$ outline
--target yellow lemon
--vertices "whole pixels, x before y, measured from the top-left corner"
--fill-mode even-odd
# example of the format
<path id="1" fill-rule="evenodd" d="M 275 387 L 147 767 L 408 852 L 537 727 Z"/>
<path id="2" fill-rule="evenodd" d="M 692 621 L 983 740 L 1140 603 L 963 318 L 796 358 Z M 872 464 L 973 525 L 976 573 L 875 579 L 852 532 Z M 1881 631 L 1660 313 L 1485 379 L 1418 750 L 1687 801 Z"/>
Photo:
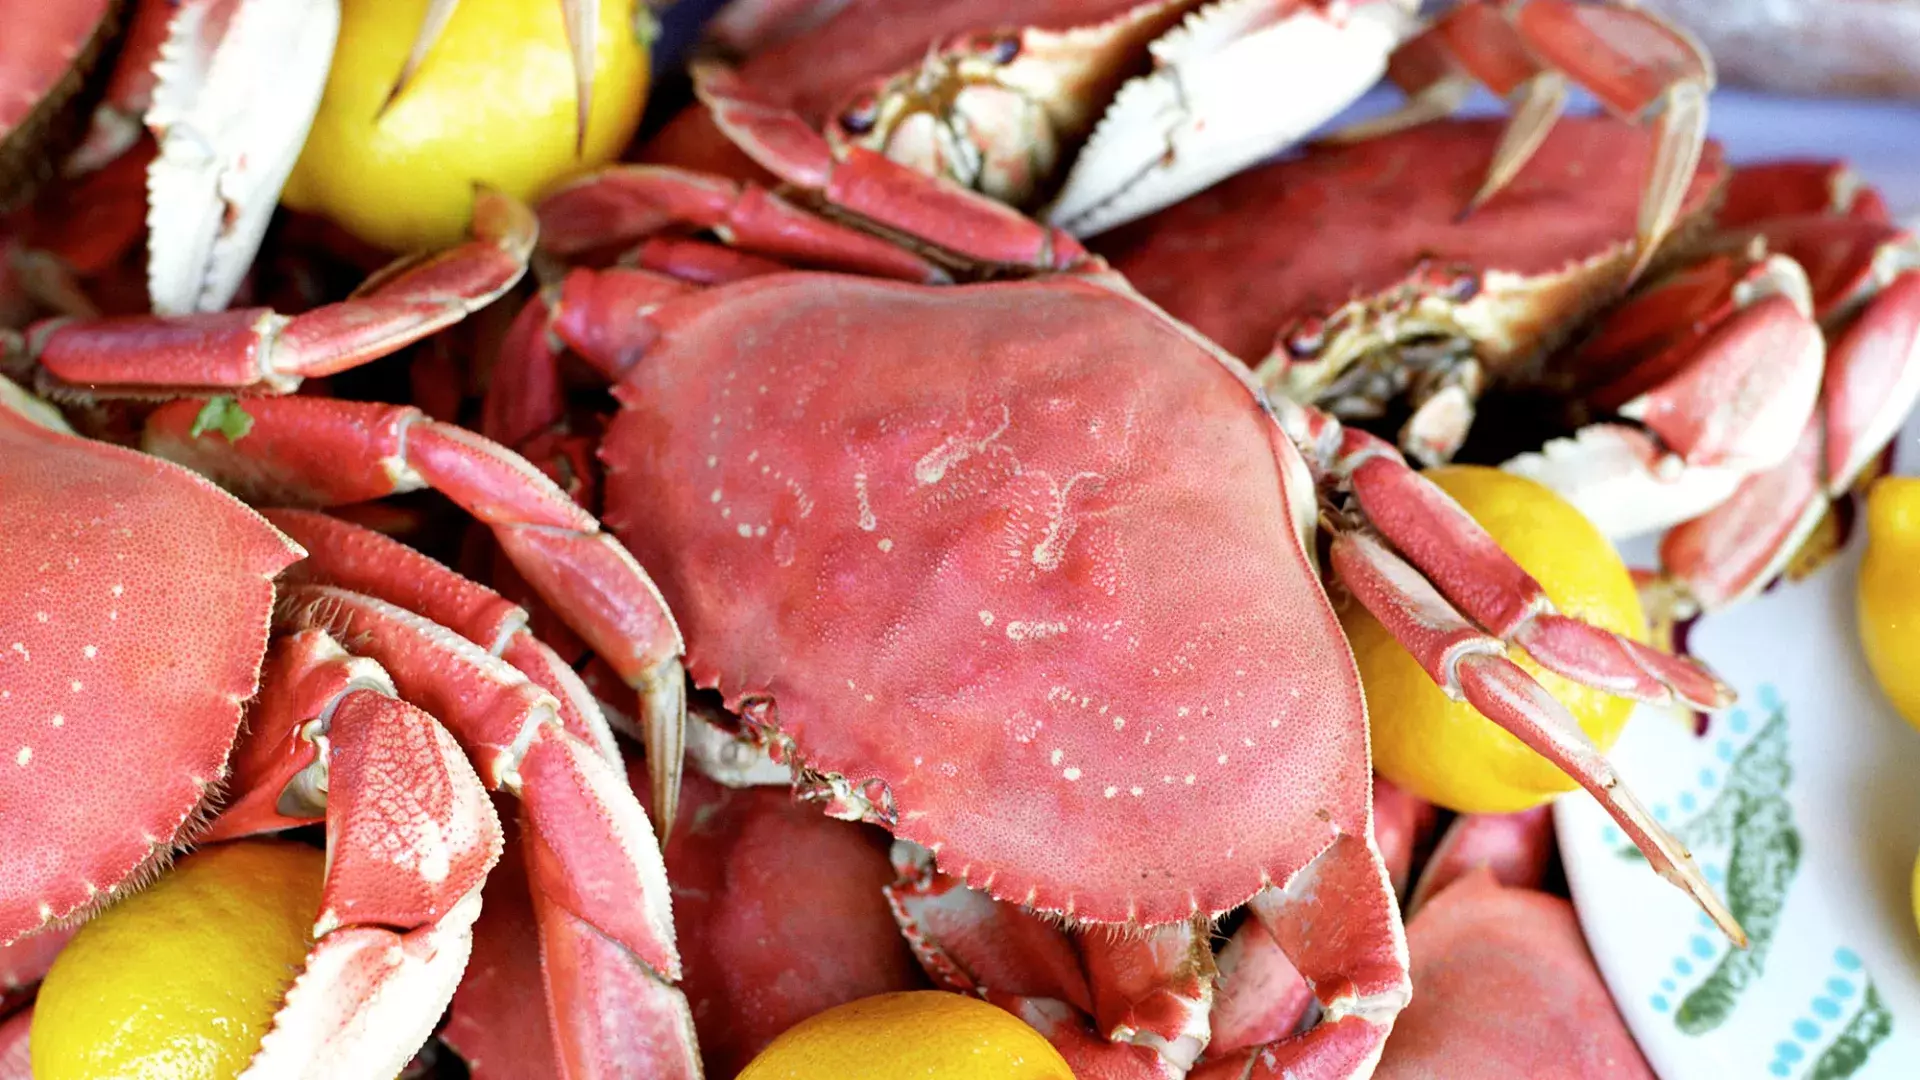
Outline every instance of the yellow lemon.
<path id="1" fill-rule="evenodd" d="M 1911 887 L 1912 894 L 1911 901 L 1913 906 L 1916 923 L 1916 927 L 1920 929 L 1920 858 L 1917 857 L 1913 872 Z"/>
<path id="2" fill-rule="evenodd" d="M 381 112 L 428 6 L 428 0 L 344 0 L 339 40 L 322 101 L 300 158 L 282 194 L 288 206 L 325 215 L 368 242 L 396 251 L 443 246 L 461 239 L 471 216 L 474 183 L 483 181 L 520 199 L 531 199 L 560 180 L 615 158 L 630 140 L 641 117 L 648 89 L 651 18 L 642 0 L 601 0 L 590 114 L 583 153 L 576 155 L 577 98 L 571 55 L 558 0 L 463 0 L 404 92 Z"/>
<path id="3" fill-rule="evenodd" d="M 325 855 L 311 847 L 276 841 L 246 841 L 217 845 L 188 855 L 148 889 L 123 900 L 83 927 L 56 959 L 40 991 L 29 1034 L 34 1080 L 232 1080 L 246 1067 L 287 991 L 301 970 L 320 903 Z"/>
<path id="4" fill-rule="evenodd" d="M 1398 786 L 1437 805 L 1464 813 L 1507 813 L 1534 807 L 1575 786 L 1563 773 L 1465 702 L 1451 702 L 1411 656 L 1356 602 L 1341 615 L 1358 664 L 1368 706 L 1375 769 Z M 1516 562 L 1536 579 L 1562 613 L 1644 642 L 1647 623 L 1632 578 L 1608 539 L 1568 502 L 1536 482 L 1485 466 L 1449 466 L 1424 473 L 1466 509 Z M 1569 709 L 1591 739 L 1603 750 L 1612 747 L 1634 707 L 1631 701 L 1546 673 L 1517 647 L 1509 655 Z"/>
<path id="5" fill-rule="evenodd" d="M 883 994 L 851 1002 L 813 1016 L 780 1035 L 740 1073 L 738 1080 L 893 1080 L 908 1076 L 930 1080 L 1073 1080 L 1073 1074 L 1058 1052 L 1035 1030 L 1010 1013 L 974 998 L 936 990 Z"/>
<path id="6" fill-rule="evenodd" d="M 1866 512 L 1867 544 L 1857 581 L 1857 613 L 1860 638 L 1868 665 L 1891 703 L 1909 723 L 1920 729 L 1920 477 L 1883 477 L 1868 489 Z"/>

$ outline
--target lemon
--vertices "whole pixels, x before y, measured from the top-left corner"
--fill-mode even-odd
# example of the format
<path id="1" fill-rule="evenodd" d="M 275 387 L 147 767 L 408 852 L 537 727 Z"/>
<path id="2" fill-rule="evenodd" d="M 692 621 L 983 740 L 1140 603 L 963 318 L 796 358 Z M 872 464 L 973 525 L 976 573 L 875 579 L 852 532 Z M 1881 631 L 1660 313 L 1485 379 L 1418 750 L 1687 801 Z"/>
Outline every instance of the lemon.
<path id="1" fill-rule="evenodd" d="M 1917 857 L 1913 872 L 1911 886 L 1911 902 L 1913 906 L 1916 924 L 1916 928 L 1920 928 L 1920 857 Z"/>
<path id="2" fill-rule="evenodd" d="M 1866 509 L 1867 543 L 1857 582 L 1858 631 L 1868 665 L 1889 700 L 1908 723 L 1920 729 L 1920 561 L 1920 477 L 1887 477 L 1876 480 L 1868 490 Z"/>
<path id="3" fill-rule="evenodd" d="M 1422 799 L 1461 813 L 1510 813 L 1534 807 L 1576 786 L 1564 773 L 1465 702 L 1451 702 L 1405 649 L 1355 602 L 1341 618 L 1357 661 L 1369 711 L 1374 767 L 1390 781 Z M 1449 466 L 1424 473 L 1462 506 L 1522 568 L 1532 575 L 1561 612 L 1642 642 L 1648 626 L 1631 576 L 1609 541 L 1571 504 L 1537 482 L 1489 467 Z M 1568 708 L 1590 738 L 1604 751 L 1612 746 L 1634 708 L 1633 702 L 1546 672 L 1517 647 L 1508 654 Z"/>
<path id="4" fill-rule="evenodd" d="M 215 846 L 188 855 L 151 887 L 120 902 L 83 927 L 56 959 L 40 991 L 30 1031 L 33 1077 L 40 1080 L 230 1080 L 245 1068 L 302 966 L 320 904 L 325 856 L 314 848 L 278 841 L 242 841 Z"/>
<path id="5" fill-rule="evenodd" d="M 893 1080 L 908 1076 L 935 1080 L 1073 1080 L 1073 1074 L 1058 1052 L 1035 1030 L 1010 1013 L 975 998 L 939 991 L 917 991 L 875 995 L 821 1012 L 783 1033 L 739 1074 L 738 1080 Z"/>
<path id="6" fill-rule="evenodd" d="M 288 206 L 325 215 L 366 241 L 394 251 L 446 246 L 462 238 L 471 216 L 474 183 L 483 181 L 519 199 L 531 199 L 557 182 L 617 157 L 637 128 L 646 98 L 650 66 L 646 29 L 652 20 L 640 0 L 601 0 L 591 104 L 583 153 L 576 155 L 577 101 L 573 66 L 558 0 L 463 0 L 409 84 L 384 113 L 380 112 L 427 10 L 428 0 L 344 0 L 338 44 L 321 104 L 300 157 L 281 195 Z"/>

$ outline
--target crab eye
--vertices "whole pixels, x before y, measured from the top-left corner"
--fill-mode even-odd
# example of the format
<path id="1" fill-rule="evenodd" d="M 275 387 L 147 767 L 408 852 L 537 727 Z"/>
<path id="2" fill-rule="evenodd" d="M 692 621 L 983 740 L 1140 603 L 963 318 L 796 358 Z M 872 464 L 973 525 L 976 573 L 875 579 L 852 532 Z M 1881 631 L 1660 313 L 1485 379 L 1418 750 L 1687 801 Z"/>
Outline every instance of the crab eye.
<path id="1" fill-rule="evenodd" d="M 1003 65 L 1010 63 L 1021 53 L 1021 43 L 1017 35 L 999 35 L 986 41 L 981 51 L 995 63 Z"/>
<path id="2" fill-rule="evenodd" d="M 839 119 L 840 126 L 849 134 L 858 136 L 867 134 L 873 130 L 877 122 L 877 110 L 875 100 L 868 98 L 843 112 Z"/>

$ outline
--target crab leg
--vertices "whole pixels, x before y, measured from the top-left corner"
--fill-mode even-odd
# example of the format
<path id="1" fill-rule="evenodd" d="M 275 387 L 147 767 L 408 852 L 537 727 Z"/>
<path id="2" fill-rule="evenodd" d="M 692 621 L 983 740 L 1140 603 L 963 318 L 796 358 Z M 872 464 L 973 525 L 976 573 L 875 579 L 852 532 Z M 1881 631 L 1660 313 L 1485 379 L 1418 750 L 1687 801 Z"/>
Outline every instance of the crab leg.
<path id="1" fill-rule="evenodd" d="M 1465 700 L 1581 784 L 1602 804 L 1659 873 L 1688 893 L 1734 942 L 1744 944 L 1745 936 L 1734 917 L 1706 882 L 1684 846 L 1655 821 L 1628 789 L 1561 703 L 1508 658 L 1506 641 L 1484 633 L 1464 619 L 1430 581 L 1376 538 L 1362 531 L 1336 535 L 1331 551 L 1335 575 L 1454 700 Z M 1558 616 L 1566 637 L 1581 638 L 1578 622 Z M 1476 606 L 1489 611 L 1499 600 L 1483 596 Z M 1482 558 L 1480 572 L 1485 574 L 1501 564 Z M 1579 653 L 1574 647 L 1563 652 L 1542 649 L 1555 657 Z M 1534 583 L 1509 561 L 1509 573 Z M 1584 637 L 1602 643 L 1604 637 L 1592 632 Z M 1508 601 L 1516 595 L 1511 585 L 1505 591 Z M 1461 519 L 1472 520 L 1447 502 Z"/>
<path id="2" fill-rule="evenodd" d="M 884 889 L 902 931 L 927 974 L 944 990 L 977 995 L 1021 1017 L 1049 1040 L 1068 1062 L 1075 1076 L 1098 1080 L 1178 1080 L 1197 1048 L 1188 1043 L 1186 1059 L 1176 1064 L 1153 1045 L 1108 1041 L 1097 1032 L 1093 1023 L 1094 995 L 1075 944 L 1066 931 L 1016 906 L 996 900 L 932 869 L 930 858 L 910 846 L 896 843 L 894 859 L 902 878 Z"/>
<path id="3" fill-rule="evenodd" d="M 492 590 L 457 573 L 403 543 L 315 511 L 268 509 L 261 515 L 306 549 L 310 556 L 283 576 L 285 581 L 334 585 L 381 599 L 416 613 L 451 630 L 512 665 L 559 702 L 562 727 L 596 749 L 613 765 L 622 764 L 611 730 L 592 695 L 574 670 L 527 630 L 528 612 Z"/>
<path id="4" fill-rule="evenodd" d="M 487 524 L 516 567 L 568 624 L 638 692 L 649 737 L 671 747 L 683 739 L 685 683 L 681 635 L 659 592 L 631 555 L 560 489 L 517 454 L 470 432 L 433 421 L 411 407 L 291 397 L 251 399 L 243 406 L 251 431 L 236 440 L 214 433 L 194 436 L 195 419 L 208 405 L 193 401 L 169 402 L 149 417 L 144 438 L 148 451 L 181 462 L 261 500 L 336 506 L 430 486 L 445 494 Z M 671 817 L 663 815 L 662 830 L 670 829 Z"/>
<path id="5" fill-rule="evenodd" d="M 1380 848 L 1397 896 L 1405 897 L 1417 853 L 1427 845 L 1438 816 L 1438 808 L 1404 791 L 1376 773 L 1373 779 L 1373 829 L 1376 845 Z"/>
<path id="6" fill-rule="evenodd" d="M 0 946 L 0 1012 L 4 1012 L 17 1001 L 16 995 L 26 995 L 42 980 L 56 957 L 78 928 L 54 926 L 18 939 L 6 946 Z"/>
<path id="7" fill-rule="evenodd" d="M 1500 641 L 1523 647 L 1545 667 L 1576 681 L 1649 702 L 1679 700 L 1696 708 L 1717 709 L 1731 702 L 1732 690 L 1695 661 L 1672 656 L 1557 613 L 1537 582 L 1506 555 L 1489 535 L 1436 485 L 1413 471 L 1390 445 L 1363 432 L 1343 428 L 1331 462 L 1333 477 L 1348 484 L 1367 518 L 1419 571 L 1444 597 L 1463 612 Z M 1355 560 L 1355 567 L 1374 563 L 1372 549 L 1387 550 L 1376 542 L 1365 541 L 1364 558 Z M 1443 686 L 1451 685 L 1451 672 L 1438 677 Z M 1404 620 L 1382 620 L 1390 629 Z"/>
<path id="8" fill-rule="evenodd" d="M 507 839 L 502 860 L 490 875 L 483 896 L 484 908 L 474 928 L 472 957 L 450 1006 L 448 1020 L 440 1035 L 459 1055 L 477 1080 L 560 1075 L 548 1011 L 526 1008 L 528 988 L 542 985 L 545 977 L 541 962 L 539 937 L 527 877 L 525 852 L 511 816 L 503 819 Z"/>
<path id="9" fill-rule="evenodd" d="M 752 184 L 666 166 L 628 165 L 601 170 L 561 187 L 543 199 L 538 208 L 544 248 L 563 256 L 640 241 L 669 230 L 710 230 L 734 246 L 781 262 L 908 281 L 943 283 L 949 277 L 939 266 L 893 243 L 828 220 Z"/>
<path id="10" fill-rule="evenodd" d="M 382 601 L 329 586 L 296 585 L 283 590 L 279 621 L 289 629 L 320 628 L 355 641 L 359 651 L 380 661 L 404 695 L 444 717 L 491 789 L 517 794 L 537 832 L 555 844 L 567 877 L 538 883 L 667 978 L 677 978 L 680 970 L 667 908 L 665 871 L 643 812 L 620 776 L 592 747 L 566 733 L 557 723 L 558 703 L 502 661 L 423 618 Z"/>
<path id="11" fill-rule="evenodd" d="M 66 159 L 62 171 L 69 177 L 77 177 L 103 167 L 127 153 L 146 131 L 143 121 L 157 81 L 156 67 L 176 5 L 156 0 L 141 0 L 132 4 L 132 18 L 120 40 L 111 76 L 102 92 L 101 102 L 93 111 L 85 137 Z"/>
<path id="12" fill-rule="evenodd" d="M 1154 1049 L 1176 1067 L 1189 1067 L 1206 1047 L 1210 1031 L 1207 1018 L 1213 1004 L 1213 985 L 1216 973 L 1210 935 L 1205 923 L 1177 922 L 1138 928 L 1086 927 L 1075 936 L 1093 997 L 1095 1027 L 1112 1043 L 1134 1043 Z"/>
<path id="13" fill-rule="evenodd" d="M 339 372 L 368 362 L 445 328 L 504 294 L 523 274 L 538 230 L 530 210 L 506 196 L 483 188 L 476 197 L 473 240 L 445 251 L 403 258 L 374 275 L 349 299 L 289 317 L 261 308 L 174 317 L 139 316 L 94 320 L 50 319 L 27 329 L 24 346 L 26 360 L 44 368 L 50 393 L 65 391 L 80 396 L 185 388 L 226 388 L 290 394 L 305 378 Z"/>
<path id="14" fill-rule="evenodd" d="M 849 146 L 838 152 L 797 114 L 756 101 L 734 73 L 712 65 L 695 65 L 695 89 L 716 124 L 749 158 L 787 182 L 816 194 L 830 204 L 909 237 L 939 237 L 953 254 L 972 262 L 1044 269 L 1064 269 L 1085 258 L 1084 249 L 1066 232 L 1038 224 L 1010 208 L 951 183 L 933 178 L 863 147 Z"/>
<path id="15" fill-rule="evenodd" d="M 1662 569 L 1679 587 L 1686 603 L 1696 610 L 1720 609 L 1758 592 L 1778 575 L 1827 511 L 1829 497 L 1822 467 L 1822 454 L 1826 441 L 1823 420 L 1817 415 L 1809 419 L 1787 459 L 1772 468 L 1746 477 L 1730 496 L 1707 513 L 1675 526 L 1662 538 L 1659 550 Z"/>
<path id="16" fill-rule="evenodd" d="M 1216 958 L 1219 972 L 1209 1019 L 1208 1058 L 1222 1058 L 1296 1033 L 1313 1003 L 1313 991 L 1259 919 L 1251 918 L 1244 921 Z"/>
<path id="17" fill-rule="evenodd" d="M 1369 837 L 1341 836 L 1289 881 L 1256 894 L 1250 902 L 1252 913 L 1279 944 L 1312 989 L 1323 1010 L 1320 1021 L 1302 1033 L 1208 1061 L 1189 1074 L 1195 1080 L 1219 1080 L 1308 1076 L 1353 1077 L 1370 1075 L 1394 1022 L 1411 995 L 1407 948 L 1381 856 Z"/>
<path id="18" fill-rule="evenodd" d="M 327 822 L 327 872 L 309 958 L 244 1076 L 389 1075 L 401 1069 L 432 1032 L 466 966 L 482 883 L 502 852 L 499 824 L 478 777 L 452 737 L 430 715 L 399 699 L 378 664 L 350 657 L 325 634 L 313 630 L 280 640 L 265 666 L 263 695 L 253 708 L 249 734 L 238 752 L 235 782 L 242 792 L 233 814 L 223 815 L 210 834 L 214 840 L 323 819 Z M 403 858 L 387 848 L 396 837 L 408 846 Z"/>
<path id="19" fill-rule="evenodd" d="M 1563 111 L 1569 80 L 1590 92 L 1612 113 L 1639 122 L 1653 116 L 1658 144 L 1639 215 L 1636 278 L 1672 227 L 1705 145 L 1706 100 L 1715 80 L 1710 58 L 1686 33 L 1647 11 L 1621 3 L 1572 0 L 1525 0 L 1509 5 L 1472 0 L 1453 6 L 1420 35 L 1402 45 L 1389 65 L 1389 75 L 1410 99 L 1400 111 L 1339 133 L 1342 140 L 1371 137 L 1449 114 L 1463 104 L 1473 80 L 1507 99 L 1515 111 L 1482 186 L 1470 202 L 1469 211 L 1490 199 L 1519 174 Z"/>
<path id="20" fill-rule="evenodd" d="M 281 621 L 293 627 L 323 627 L 359 642 L 364 652 L 379 658 L 408 698 L 429 702 L 448 721 L 489 786 L 519 796 L 525 826 L 522 830 L 543 944 L 549 1007 L 562 1059 L 578 1064 L 608 1058 L 647 1061 L 650 1075 L 691 1058 L 695 1038 L 684 1000 L 671 984 L 682 974 L 672 931 L 664 866 L 641 809 L 621 775 L 589 746 L 558 728 L 554 700 L 482 650 L 406 610 L 330 586 L 296 585 L 285 590 Z M 601 1027 L 608 1002 L 619 1002 L 624 1027 Z"/>

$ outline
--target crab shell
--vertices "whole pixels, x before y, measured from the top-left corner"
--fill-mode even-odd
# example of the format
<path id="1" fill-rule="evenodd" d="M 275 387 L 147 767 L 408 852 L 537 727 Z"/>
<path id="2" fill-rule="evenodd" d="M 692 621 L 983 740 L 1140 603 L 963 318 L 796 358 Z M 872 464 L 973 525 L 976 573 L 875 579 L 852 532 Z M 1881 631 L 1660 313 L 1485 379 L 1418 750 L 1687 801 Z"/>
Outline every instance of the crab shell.
<path id="1" fill-rule="evenodd" d="M 1503 1080 L 1516 1076 L 1578 1080 L 1653 1080 L 1654 1075 L 1632 1038 L 1591 957 L 1570 902 L 1530 889 L 1504 887 L 1487 870 L 1475 870 L 1438 893 L 1407 924 L 1414 990 L 1412 1003 L 1399 1017 L 1374 1076 L 1378 1080 Z"/>
<path id="2" fill-rule="evenodd" d="M 1297 400 L 1312 401 L 1354 364 L 1399 342 L 1422 338 L 1465 337 L 1480 361 L 1497 373 L 1550 351 L 1582 319 L 1621 294 L 1633 265 L 1636 216 L 1653 141 L 1648 132 L 1612 118 L 1586 117 L 1559 121 L 1528 164 L 1501 193 L 1463 218 L 1503 132 L 1499 119 L 1441 121 L 1352 145 L 1319 147 L 1295 159 L 1249 170 L 1158 214 L 1104 236 L 1094 244 L 1144 295 L 1256 367 L 1262 383 Z M 1681 211 L 1679 235 L 1701 222 L 1728 173 L 1716 144 L 1709 143 Z"/>
<path id="3" fill-rule="evenodd" d="M 0 211 L 26 198 L 53 174 L 65 146 L 80 135 L 80 126 L 69 123 L 69 106 L 84 87 L 87 74 L 118 30 L 117 5 L 110 0 L 71 0 L 53 5 L 29 0 L 8 0 L 0 5 L 0 25 L 7 29 L 0 37 Z"/>
<path id="4" fill-rule="evenodd" d="M 167 851 L 224 772 L 246 702 L 256 691 L 274 597 L 273 577 L 306 554 L 248 507 L 192 472 L 150 456 L 66 434 L 50 411 L 0 380 L 15 407 L 0 404 L 0 625 L 7 628 L 0 658 L 0 854 L 0 945 L 52 919 L 74 916 L 102 903 Z M 57 521 L 70 523 L 58 536 L 47 531 Z"/>
<path id="5" fill-rule="evenodd" d="M 717 1080 L 735 1075 L 776 1037 L 799 1022 L 835 1006 L 875 994 L 923 989 L 927 982 L 893 920 L 883 888 L 894 879 L 885 836 L 869 826 L 834 820 L 795 800 L 785 787 L 727 788 L 693 772 L 684 779 L 678 828 L 665 851 L 673 888 L 676 936 L 686 965 L 682 985 L 695 1016 L 706 1075 Z M 636 762 L 628 768 L 635 787 L 646 801 L 645 768 Z"/>
<path id="6" fill-rule="evenodd" d="M 1262 407 L 1240 366 L 1106 278 L 935 288 L 829 275 L 785 274 L 728 286 L 660 308 L 661 335 L 614 392 L 624 406 L 606 435 L 607 518 L 657 580 L 688 635 L 690 673 L 790 755 L 834 813 L 871 819 L 934 851 L 943 869 L 1002 898 L 1098 921 L 1162 922 L 1234 908 L 1266 883 L 1286 881 L 1341 837 L 1366 838 L 1370 814 L 1365 715 L 1353 662 L 1304 542 L 1316 502 L 1305 464 Z"/>

